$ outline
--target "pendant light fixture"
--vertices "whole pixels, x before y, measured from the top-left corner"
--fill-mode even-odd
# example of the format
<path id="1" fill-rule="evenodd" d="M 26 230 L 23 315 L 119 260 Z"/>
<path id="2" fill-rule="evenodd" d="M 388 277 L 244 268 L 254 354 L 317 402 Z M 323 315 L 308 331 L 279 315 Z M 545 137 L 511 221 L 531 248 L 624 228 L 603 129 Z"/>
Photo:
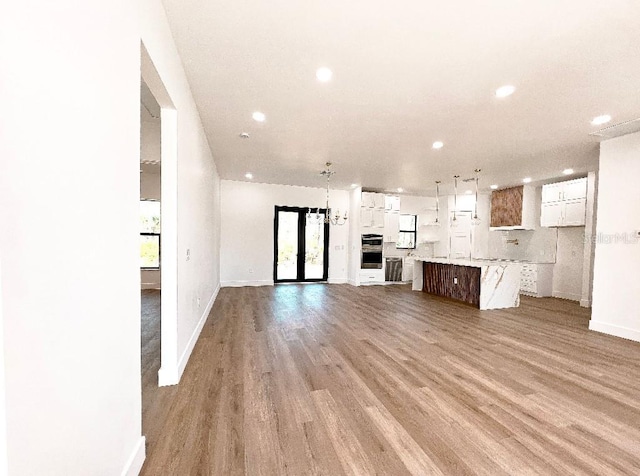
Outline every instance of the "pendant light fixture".
<path id="1" fill-rule="evenodd" d="M 344 216 L 340 216 L 338 208 L 333 216 L 332 213 L 329 202 L 329 185 L 331 176 L 335 174 L 331 169 L 332 162 L 326 162 L 326 169 L 319 173 L 326 178 L 326 204 L 323 223 L 334 225 L 344 225 L 348 219 L 346 210 Z M 315 216 L 316 220 L 320 221 L 320 209 L 317 209 Z M 312 219 L 311 209 L 309 207 L 307 215 L 308 220 Z"/>
<path id="2" fill-rule="evenodd" d="M 457 224 L 458 226 L 456 213 L 457 209 L 457 187 L 459 175 L 455 175 L 453 176 L 454 180 L 454 207 L 452 221 L 451 226 L 456 228 Z"/>
<path id="3" fill-rule="evenodd" d="M 439 186 L 441 182 L 442 181 L 437 180 L 436 182 L 435 180 L 436 186 L 436 205 L 435 209 L 436 215 L 434 222 L 436 225 L 440 225 L 439 218 Z"/>
<path id="4" fill-rule="evenodd" d="M 479 174 L 481 171 L 481 169 L 477 168 L 473 171 L 475 171 L 475 196 L 474 215 L 471 221 L 472 225 L 479 225 L 481 221 L 478 216 L 478 192 Z"/>

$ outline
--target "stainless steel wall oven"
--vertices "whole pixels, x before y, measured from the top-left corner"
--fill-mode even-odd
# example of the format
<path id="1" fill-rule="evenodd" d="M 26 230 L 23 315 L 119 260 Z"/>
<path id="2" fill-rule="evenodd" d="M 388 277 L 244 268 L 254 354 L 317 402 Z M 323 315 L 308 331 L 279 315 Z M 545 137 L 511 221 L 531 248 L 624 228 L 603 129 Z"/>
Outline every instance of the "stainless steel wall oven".
<path id="1" fill-rule="evenodd" d="M 383 236 L 376 234 L 362 234 L 361 269 L 382 269 L 383 241 Z"/>

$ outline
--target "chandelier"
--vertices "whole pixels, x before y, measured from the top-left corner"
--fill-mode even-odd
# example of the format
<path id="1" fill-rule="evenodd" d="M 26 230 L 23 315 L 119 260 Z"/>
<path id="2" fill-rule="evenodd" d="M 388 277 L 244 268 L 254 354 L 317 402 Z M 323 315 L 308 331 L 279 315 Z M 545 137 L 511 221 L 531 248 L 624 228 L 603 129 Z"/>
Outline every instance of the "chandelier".
<path id="1" fill-rule="evenodd" d="M 321 209 L 317 208 L 315 214 L 315 219 L 319 224 L 322 220 L 325 224 L 338 225 L 344 225 L 347 220 L 347 214 L 346 210 L 343 216 L 340 215 L 340 212 L 337 208 L 334 215 L 329 204 L 329 185 L 331 176 L 335 174 L 331 169 L 332 162 L 326 162 L 326 169 L 319 173 L 326 178 L 326 205 L 323 219 L 321 219 L 320 210 Z M 312 209 L 308 207 L 307 220 L 311 221 L 314 218 L 311 211 Z"/>

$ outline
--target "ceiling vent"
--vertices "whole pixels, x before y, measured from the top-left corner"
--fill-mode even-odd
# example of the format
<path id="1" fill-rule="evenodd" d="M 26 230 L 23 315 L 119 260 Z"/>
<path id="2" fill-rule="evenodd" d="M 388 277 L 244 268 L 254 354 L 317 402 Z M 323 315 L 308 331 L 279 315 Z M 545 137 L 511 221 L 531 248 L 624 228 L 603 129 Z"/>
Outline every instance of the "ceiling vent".
<path id="1" fill-rule="evenodd" d="M 640 131 L 640 118 L 639 118 L 624 122 L 604 128 L 589 134 L 589 136 L 595 137 L 599 141 L 606 140 Z"/>

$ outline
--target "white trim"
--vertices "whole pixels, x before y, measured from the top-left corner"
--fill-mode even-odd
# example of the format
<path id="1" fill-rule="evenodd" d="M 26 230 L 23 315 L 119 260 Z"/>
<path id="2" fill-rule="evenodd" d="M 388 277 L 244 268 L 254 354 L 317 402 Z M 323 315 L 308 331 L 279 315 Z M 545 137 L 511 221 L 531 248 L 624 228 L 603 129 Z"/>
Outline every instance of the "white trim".
<path id="1" fill-rule="evenodd" d="M 580 301 L 580 305 L 581 307 L 590 308 L 591 306 L 591 300 L 589 299 L 581 299 Z"/>
<path id="2" fill-rule="evenodd" d="M 610 335 L 627 339 L 634 341 L 640 342 L 640 331 L 599 321 L 595 321 L 592 319 L 589 323 L 589 329 L 595 331 Z"/>
<path id="3" fill-rule="evenodd" d="M 553 291 L 552 295 L 555 299 L 556 298 L 564 299 L 579 302 L 581 301 L 581 294 L 569 293 Z"/>
<path id="4" fill-rule="evenodd" d="M 137 443 L 137 444 L 130 456 L 121 473 L 122 476 L 138 476 L 141 470 L 145 460 L 146 456 L 146 451 L 145 447 L 146 439 L 144 436 L 141 436 Z"/>
<path id="5" fill-rule="evenodd" d="M 255 281 L 224 281 L 221 283 L 221 287 L 235 287 L 256 286 L 274 286 L 274 280 L 257 280 Z"/>
<path id="6" fill-rule="evenodd" d="M 348 284 L 354 286 L 358 286 L 357 281 L 353 279 L 349 279 L 348 282 Z"/>
<path id="7" fill-rule="evenodd" d="M 327 282 L 330 284 L 347 284 L 348 280 L 345 278 L 329 278 Z"/>
<path id="8" fill-rule="evenodd" d="M 190 339 L 183 353 L 180 358 L 178 365 L 178 383 L 185 369 L 191 354 L 197 342 L 203 327 L 206 322 L 210 312 L 217 297 L 221 286 L 219 285 L 214 291 Z"/>
<path id="9" fill-rule="evenodd" d="M 170 366 L 167 364 L 161 367 L 158 371 L 158 385 L 159 387 L 175 385 L 179 382 L 180 377 L 178 371 L 178 367 L 175 365 Z"/>
<path id="10" fill-rule="evenodd" d="M 217 286 L 211 297 L 182 354 L 176 366 L 162 366 L 158 372 L 158 378 L 159 386 L 169 386 L 178 384 L 185 369 L 191 354 L 199 337 L 203 327 L 207 319 L 219 292 L 221 286 Z"/>

